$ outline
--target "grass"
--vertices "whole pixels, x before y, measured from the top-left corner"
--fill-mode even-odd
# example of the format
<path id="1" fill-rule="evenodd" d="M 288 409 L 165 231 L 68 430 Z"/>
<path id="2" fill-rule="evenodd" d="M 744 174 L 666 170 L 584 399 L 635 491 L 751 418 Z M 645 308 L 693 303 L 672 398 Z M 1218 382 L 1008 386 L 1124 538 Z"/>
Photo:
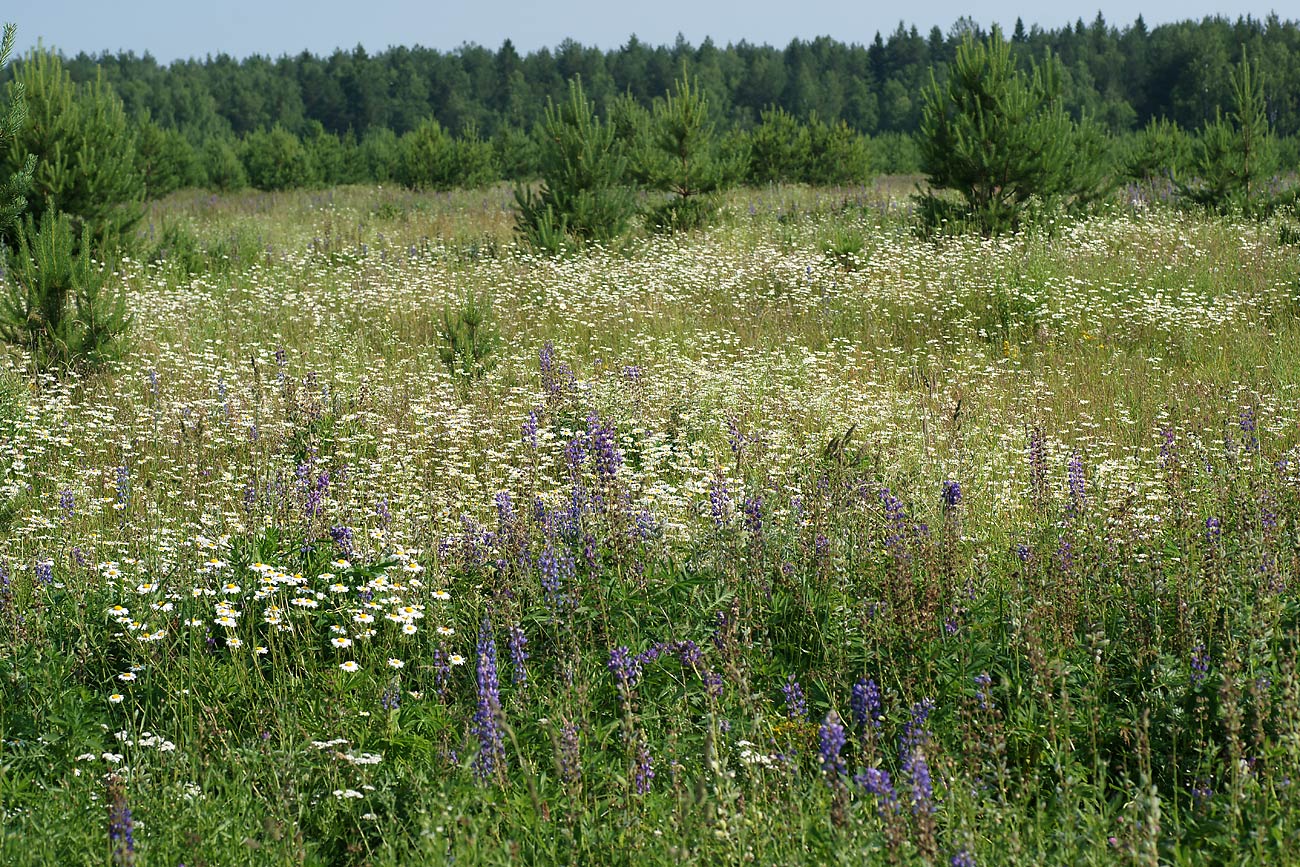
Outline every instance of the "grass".
<path id="1" fill-rule="evenodd" d="M 1285 863 L 1300 841 L 1300 678 L 1296 671 L 1300 269 L 1278 226 L 1131 207 L 1017 238 L 918 240 L 895 181 L 873 189 L 736 191 L 715 228 L 551 261 L 513 246 L 508 190 L 428 196 L 361 188 L 273 195 L 175 195 L 150 213 L 156 255 L 123 264 L 136 324 L 133 355 L 96 378 L 30 379 L 15 355 L 0 385 L 0 698 L 0 862 L 18 864 L 800 863 L 1003 864 Z M 471 382 L 450 373 L 440 358 L 440 317 L 471 294 L 492 299 L 497 363 Z"/>

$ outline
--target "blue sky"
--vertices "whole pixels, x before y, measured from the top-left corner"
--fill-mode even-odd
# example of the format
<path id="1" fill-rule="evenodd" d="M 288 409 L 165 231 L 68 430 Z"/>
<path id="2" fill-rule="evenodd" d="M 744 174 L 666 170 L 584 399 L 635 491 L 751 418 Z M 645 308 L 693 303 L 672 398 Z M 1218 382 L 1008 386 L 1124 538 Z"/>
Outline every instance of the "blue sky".
<path id="1" fill-rule="evenodd" d="M 1149 25 L 1209 15 L 1266 17 L 1274 9 L 1284 18 L 1297 15 L 1272 3 L 1153 0 L 1137 3 L 1091 1 L 1091 5 L 1033 4 L 1003 0 L 958 3 L 953 0 L 917 0 L 907 3 L 865 3 L 860 0 L 758 0 L 718 2 L 683 0 L 624 2 L 617 0 L 470 0 L 466 2 L 375 0 L 322 0 L 194 2 L 190 0 L 28 0 L 2 16 L 18 24 L 20 49 L 40 41 L 66 52 L 133 49 L 164 61 L 224 52 L 239 57 L 255 53 L 277 56 L 307 49 L 319 54 L 360 43 L 373 52 L 394 45 L 420 45 L 449 50 L 469 41 L 493 48 L 509 37 L 522 52 L 556 44 L 566 37 L 607 49 L 624 44 L 631 33 L 650 44 L 671 43 L 680 31 L 693 44 L 710 35 L 719 45 L 740 40 L 784 46 L 790 39 L 828 35 L 846 42 L 869 42 L 878 30 L 888 35 L 902 19 L 926 32 L 935 24 L 945 30 L 961 15 L 968 15 L 985 27 L 998 22 L 1009 28 L 1017 16 L 1045 27 L 1057 27 L 1081 17 L 1090 22 L 1099 10 L 1114 24 L 1129 24 L 1140 11 Z"/>

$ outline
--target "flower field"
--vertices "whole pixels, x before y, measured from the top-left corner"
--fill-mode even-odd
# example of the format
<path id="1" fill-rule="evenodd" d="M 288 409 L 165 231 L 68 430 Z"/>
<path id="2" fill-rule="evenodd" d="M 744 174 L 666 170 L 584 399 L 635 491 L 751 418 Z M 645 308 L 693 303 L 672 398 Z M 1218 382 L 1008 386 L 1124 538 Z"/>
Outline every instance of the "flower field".
<path id="1" fill-rule="evenodd" d="M 0 388 L 0 864 L 948 864 L 1286 864 L 1300 855 L 1300 254 L 1282 223 L 1210 218 L 1137 204 L 1055 230 L 1007 238 L 918 239 L 905 200 L 886 189 L 738 191 L 716 228 L 553 260 L 515 247 L 507 191 L 428 195 L 346 187 L 332 192 L 218 197 L 181 193 L 152 208 L 146 246 L 158 253 L 120 266 L 135 321 L 130 354 L 97 377 L 32 377 L 12 355 Z M 490 301 L 498 344 L 478 376 L 461 376 L 442 359 L 441 321 L 471 293 Z"/>

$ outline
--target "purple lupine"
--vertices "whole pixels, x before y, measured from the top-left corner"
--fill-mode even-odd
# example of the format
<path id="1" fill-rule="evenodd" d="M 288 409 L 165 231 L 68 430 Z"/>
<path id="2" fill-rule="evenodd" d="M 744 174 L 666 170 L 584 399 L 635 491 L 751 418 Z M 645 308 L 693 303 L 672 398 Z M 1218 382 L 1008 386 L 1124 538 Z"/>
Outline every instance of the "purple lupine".
<path id="1" fill-rule="evenodd" d="M 742 453 L 747 441 L 746 437 L 740 430 L 738 420 L 733 416 L 728 419 L 727 425 L 728 429 L 728 441 L 735 459 L 739 463 L 741 459 Z"/>
<path id="2" fill-rule="evenodd" d="M 972 853 L 965 849 L 961 849 L 954 853 L 949 862 L 949 867 L 977 867 L 977 863 Z"/>
<path id="3" fill-rule="evenodd" d="M 116 468 L 116 477 L 115 496 L 116 504 L 124 508 L 129 505 L 130 497 L 130 472 L 129 467 L 124 464 Z"/>
<path id="4" fill-rule="evenodd" d="M 560 777 L 567 783 L 573 783 L 581 778 L 581 760 L 579 729 L 577 725 L 571 722 L 565 722 L 561 728 L 559 739 L 558 761 Z"/>
<path id="5" fill-rule="evenodd" d="M 530 658 L 526 648 L 528 641 L 523 629 L 519 626 L 512 626 L 509 631 L 508 645 L 512 663 L 512 681 L 514 685 L 521 687 L 526 686 L 527 678 L 526 661 Z"/>
<path id="6" fill-rule="evenodd" d="M 861 727 L 869 725 L 877 729 L 881 727 L 883 719 L 880 690 L 874 679 L 859 679 L 852 688 L 850 703 L 854 723 Z"/>
<path id="7" fill-rule="evenodd" d="M 572 601 L 565 589 L 566 579 L 572 579 L 575 572 L 575 566 L 572 557 L 566 554 L 557 555 L 553 547 L 547 544 L 537 559 L 537 566 L 540 573 L 540 579 L 547 603 L 557 616 Z"/>
<path id="8" fill-rule="evenodd" d="M 653 759 L 648 746 L 643 737 L 638 742 L 635 760 L 634 781 L 634 790 L 639 795 L 646 795 L 650 790 L 651 782 L 655 776 Z"/>
<path id="9" fill-rule="evenodd" d="M 383 709 L 389 711 L 395 711 L 400 707 L 401 689 L 398 681 L 395 677 L 386 687 L 381 696 L 380 703 Z"/>
<path id="10" fill-rule="evenodd" d="M 481 779 L 486 779 L 494 775 L 504 762 L 504 740 L 500 722 L 501 708 L 497 667 L 497 652 L 490 622 L 485 616 L 481 624 L 477 648 L 478 663 L 476 672 L 478 701 L 473 720 L 474 731 L 479 741 L 479 750 L 474 763 L 476 772 Z"/>
<path id="11" fill-rule="evenodd" d="M 1205 540 L 1207 545 L 1212 547 L 1217 544 L 1221 536 L 1221 532 L 1222 528 L 1221 519 L 1215 516 L 1206 517 L 1205 524 Z"/>
<path id="12" fill-rule="evenodd" d="M 1240 412 L 1239 425 L 1242 436 L 1242 444 L 1247 453 L 1259 453 L 1259 440 L 1257 434 L 1257 426 L 1255 408 L 1249 405 Z"/>
<path id="13" fill-rule="evenodd" d="M 898 798 L 889 773 L 885 769 L 875 768 L 868 768 L 863 772 L 854 777 L 854 782 L 877 799 L 877 808 L 880 815 L 884 817 L 898 812 Z"/>
<path id="14" fill-rule="evenodd" d="M 450 694 L 450 688 L 451 666 L 449 657 L 442 648 L 438 647 L 433 650 L 433 665 L 436 688 L 440 697 L 444 702 L 448 701 Z"/>
<path id="15" fill-rule="evenodd" d="M 930 814 L 935 811 L 933 799 L 933 785 L 930 770 L 923 751 L 918 749 L 912 755 L 908 763 L 907 768 L 912 780 L 912 787 L 911 808 L 914 815 Z"/>
<path id="16" fill-rule="evenodd" d="M 844 728 L 837 713 L 832 709 L 819 729 L 819 759 L 823 770 L 832 786 L 837 785 L 840 776 L 847 772 L 840 754 L 847 741 Z"/>
<path id="17" fill-rule="evenodd" d="M 109 838 L 113 848 L 112 857 L 114 864 L 124 867 L 135 864 L 134 825 L 131 809 L 128 802 L 124 782 L 116 775 L 111 775 L 108 781 Z"/>
<path id="18" fill-rule="evenodd" d="M 387 497 L 381 497 L 376 502 L 373 509 L 374 513 L 379 520 L 382 528 L 387 529 L 391 521 L 391 513 Z"/>
<path id="19" fill-rule="evenodd" d="M 330 536 L 341 556 L 345 558 L 351 558 L 354 554 L 353 541 L 354 535 L 353 530 L 349 527 L 341 525 L 330 528 Z"/>
<path id="20" fill-rule="evenodd" d="M 637 685 L 641 676 L 641 665 L 637 657 L 633 655 L 628 647 L 623 644 L 610 651 L 608 667 L 615 680 L 620 692 L 626 694 Z"/>
<path id="21" fill-rule="evenodd" d="M 1068 466 L 1069 512 L 1073 515 L 1081 514 L 1086 504 L 1085 481 L 1083 463 L 1081 453 L 1075 452 L 1071 457 Z"/>
<path id="22" fill-rule="evenodd" d="M 796 679 L 794 674 L 790 674 L 786 683 L 781 688 L 785 701 L 785 706 L 787 718 L 792 721 L 803 721 L 808 719 L 808 711 L 805 697 L 801 686 Z"/>
<path id="23" fill-rule="evenodd" d="M 928 725 L 929 716 L 935 707 L 935 703 L 929 699 L 925 699 L 912 705 L 910 719 L 905 725 L 904 730 L 900 738 L 900 761 L 903 765 L 907 764 L 911 755 L 929 744 L 930 736 Z"/>
<path id="24" fill-rule="evenodd" d="M 566 465 L 571 475 L 575 478 L 581 473 L 582 466 L 585 464 L 587 455 L 587 443 L 585 434 L 578 433 L 571 438 L 565 448 Z"/>
<path id="25" fill-rule="evenodd" d="M 1175 459 L 1176 453 L 1176 435 L 1172 425 L 1162 429 L 1160 433 L 1161 439 L 1161 443 L 1159 455 L 1159 459 L 1162 466 L 1168 466 Z"/>
<path id="26" fill-rule="evenodd" d="M 34 568 L 34 573 L 36 580 L 45 585 L 50 585 L 54 583 L 53 572 L 53 561 L 47 559 L 36 561 Z"/>
<path id="27" fill-rule="evenodd" d="M 992 681 L 991 676 L 986 672 L 975 676 L 974 681 L 976 688 L 976 699 L 980 710 L 988 710 L 991 706 L 990 690 Z"/>
<path id="28" fill-rule="evenodd" d="M 907 521 L 903 502 L 887 488 L 881 488 L 879 498 L 884 511 L 886 530 L 885 546 L 896 559 L 902 559 L 906 557 Z"/>
<path id="29" fill-rule="evenodd" d="M 944 506 L 946 510 L 950 510 L 958 506 L 962 501 L 962 490 L 959 482 L 954 480 L 945 480 L 942 484 L 942 497 Z"/>
<path id="30" fill-rule="evenodd" d="M 1190 681 L 1193 689 L 1203 683 L 1208 677 L 1210 661 L 1206 646 L 1202 644 L 1196 646 L 1193 650 L 1190 665 Z"/>
<path id="31" fill-rule="evenodd" d="M 515 523 L 515 514 L 511 495 L 505 491 L 499 491 L 493 501 L 496 507 L 498 520 L 498 539 L 506 539 L 512 534 Z"/>
<path id="32" fill-rule="evenodd" d="M 756 543 L 761 540 L 763 531 L 763 503 L 761 495 L 755 495 L 746 499 L 743 508 L 746 529 Z"/>
<path id="33" fill-rule="evenodd" d="M 598 478 L 608 480 L 614 477 L 623 463 L 623 456 L 617 445 L 617 439 L 613 425 L 607 422 L 601 423 L 596 413 L 592 412 L 588 418 L 588 435 L 590 443 L 593 464 Z"/>
<path id="34" fill-rule="evenodd" d="M 531 450 L 535 451 L 538 447 L 538 438 L 539 414 L 537 409 L 530 410 L 521 427 L 521 437 L 523 444 Z"/>
<path id="35" fill-rule="evenodd" d="M 60 492 L 59 499 L 59 507 L 63 512 L 66 519 L 71 519 L 75 513 L 75 502 L 73 493 L 70 489 L 65 489 Z"/>

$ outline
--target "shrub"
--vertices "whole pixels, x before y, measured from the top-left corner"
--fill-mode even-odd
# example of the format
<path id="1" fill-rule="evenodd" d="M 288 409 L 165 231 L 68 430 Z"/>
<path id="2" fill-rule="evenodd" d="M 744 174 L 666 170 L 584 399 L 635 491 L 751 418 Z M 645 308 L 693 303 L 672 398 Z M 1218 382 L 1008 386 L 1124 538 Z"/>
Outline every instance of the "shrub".
<path id="1" fill-rule="evenodd" d="M 125 336 L 132 322 L 122 293 L 106 292 L 109 271 L 91 260 L 92 239 L 89 226 L 83 224 L 80 242 L 76 244 L 70 217 L 47 210 L 41 217 L 38 229 L 30 214 L 19 229 L 17 250 L 8 257 L 9 292 L 0 298 L 0 339 L 27 349 L 36 369 L 97 368 L 119 356 L 125 350 Z"/>
<path id="2" fill-rule="evenodd" d="M 310 156 L 297 136 L 278 125 L 269 131 L 260 130 L 249 133 L 244 139 L 241 149 L 241 159 L 249 181 L 255 188 L 265 191 L 278 191 L 308 186 L 314 181 Z"/>
<path id="3" fill-rule="evenodd" d="M 1148 181 L 1159 177 L 1180 178 L 1184 176 L 1191 163 L 1192 142 L 1190 136 L 1176 122 L 1162 118 L 1152 120 L 1132 140 L 1122 161 L 1122 170 L 1129 179 L 1136 181 Z"/>
<path id="4" fill-rule="evenodd" d="M 177 130 L 164 129 L 147 117 L 138 127 L 135 154 L 136 170 L 142 179 L 145 199 L 158 199 L 177 189 L 203 185 L 206 181 L 199 155 L 187 138 Z"/>
<path id="5" fill-rule="evenodd" d="M 751 182 L 761 184 L 800 180 L 810 159 L 810 142 L 808 129 L 782 108 L 777 107 L 762 111 L 760 125 L 753 132 L 750 145 L 748 178 Z"/>
<path id="6" fill-rule="evenodd" d="M 248 176 L 234 143 L 227 138 L 213 137 L 205 143 L 201 158 L 207 186 L 211 189 L 223 192 L 231 192 L 243 189 L 248 186 Z"/>
<path id="7" fill-rule="evenodd" d="M 22 100 L 27 106 L 21 129 L 0 155 L 0 176 L 11 175 L 25 166 L 30 155 L 36 158 L 29 207 L 38 220 L 50 209 L 68 216 L 78 237 L 81 226 L 89 227 L 96 241 L 112 245 L 125 238 L 143 214 L 144 181 L 136 167 L 135 138 L 120 100 L 102 76 L 87 84 L 74 85 L 59 56 L 42 50 L 32 50 L 16 66 L 7 90 L 11 106 Z"/>
<path id="8" fill-rule="evenodd" d="M 452 138 L 434 118 L 428 118 L 415 129 L 400 137 L 396 179 L 402 186 L 416 191 L 429 189 L 440 190 L 450 189 L 454 185 L 455 173 L 455 144 Z"/>
<path id="9" fill-rule="evenodd" d="M 394 131 L 387 127 L 371 127 L 363 136 L 359 146 L 361 163 L 367 178 L 381 184 L 388 183 L 396 180 L 400 174 L 401 150 L 400 139 Z"/>
<path id="10" fill-rule="evenodd" d="M 807 162 L 802 173 L 802 179 L 809 184 L 819 185 L 864 184 L 870 181 L 872 174 L 871 150 L 866 138 L 851 128 L 843 121 L 828 123 L 813 115 L 808 126 L 808 149 Z"/>
<path id="11" fill-rule="evenodd" d="M 568 99 L 559 105 L 549 102 L 545 112 L 544 133 L 539 154 L 540 190 L 516 188 L 517 213 L 516 229 L 526 242 L 541 250 L 556 251 L 570 244 L 612 240 L 622 234 L 635 210 L 635 201 L 625 181 L 627 163 L 623 150 L 616 141 L 613 125 L 602 123 L 585 95 L 579 77 L 570 82 Z"/>

